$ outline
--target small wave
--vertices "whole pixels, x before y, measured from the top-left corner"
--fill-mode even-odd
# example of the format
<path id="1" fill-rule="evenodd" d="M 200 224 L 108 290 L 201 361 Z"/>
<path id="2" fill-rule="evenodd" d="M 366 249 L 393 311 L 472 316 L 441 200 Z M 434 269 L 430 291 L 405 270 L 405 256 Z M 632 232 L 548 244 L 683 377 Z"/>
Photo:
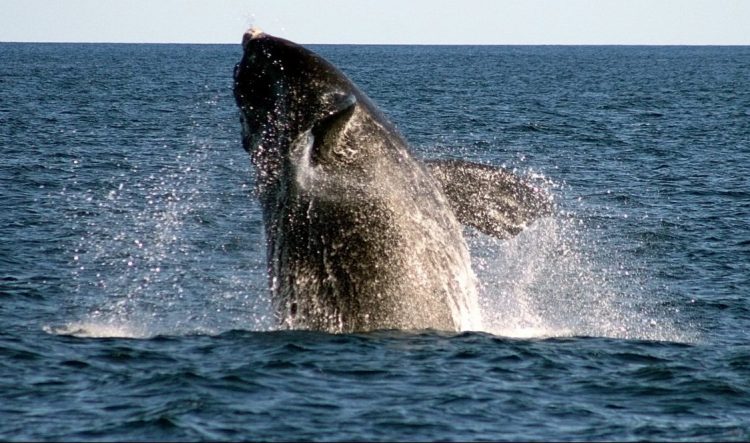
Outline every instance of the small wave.
<path id="1" fill-rule="evenodd" d="M 521 327 L 497 328 L 489 327 L 485 332 L 498 336 L 503 337 L 519 339 L 540 339 L 566 337 L 572 337 L 576 335 L 571 329 L 557 329 L 533 326 Z"/>

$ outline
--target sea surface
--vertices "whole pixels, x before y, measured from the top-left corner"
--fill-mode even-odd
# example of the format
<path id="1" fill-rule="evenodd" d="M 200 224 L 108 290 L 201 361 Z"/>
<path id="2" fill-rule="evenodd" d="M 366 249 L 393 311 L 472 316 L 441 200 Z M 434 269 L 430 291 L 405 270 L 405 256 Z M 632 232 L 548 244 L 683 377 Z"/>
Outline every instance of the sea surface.
<path id="1" fill-rule="evenodd" d="M 506 46 L 313 46 L 348 75 L 384 110 L 422 158 L 458 158 L 506 167 L 549 190 L 556 204 L 555 215 L 538 221 L 516 237 L 502 242 L 466 228 L 480 287 L 482 331 L 382 331 L 351 335 L 277 329 L 270 307 L 261 212 L 254 195 L 254 171 L 240 144 L 240 124 L 232 93 L 232 70 L 241 55 L 240 45 L 0 44 L 0 441 L 229 440 L 453 440 L 750 440 L 750 47 Z"/>

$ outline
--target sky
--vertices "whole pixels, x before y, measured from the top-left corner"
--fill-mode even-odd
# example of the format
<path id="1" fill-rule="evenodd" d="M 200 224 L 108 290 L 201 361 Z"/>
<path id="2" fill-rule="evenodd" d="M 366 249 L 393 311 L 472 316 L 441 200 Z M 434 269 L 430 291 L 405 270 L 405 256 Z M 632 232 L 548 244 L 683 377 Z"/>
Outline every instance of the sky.
<path id="1" fill-rule="evenodd" d="M 636 44 L 680 45 L 750 45 L 750 0 L 376 0 L 0 0 L 0 42 L 123 42 L 146 43 L 238 43 L 245 29 L 255 25 L 266 32 L 301 43 L 360 44 Z"/>

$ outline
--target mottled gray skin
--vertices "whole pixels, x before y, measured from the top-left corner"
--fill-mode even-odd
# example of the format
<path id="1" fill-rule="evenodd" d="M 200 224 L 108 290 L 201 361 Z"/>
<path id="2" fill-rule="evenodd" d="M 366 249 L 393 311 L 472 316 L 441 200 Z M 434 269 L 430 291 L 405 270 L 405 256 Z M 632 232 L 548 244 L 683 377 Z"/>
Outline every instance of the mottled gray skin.
<path id="1" fill-rule="evenodd" d="M 316 54 L 293 43 L 251 29 L 243 40 L 244 56 L 235 69 L 235 95 L 243 125 L 243 144 L 256 168 L 257 189 L 265 221 L 270 286 L 279 321 L 283 326 L 338 332 L 364 331 L 378 329 L 433 329 L 453 331 L 479 328 L 474 275 L 461 228 L 438 182 L 421 163 L 412 157 L 402 136 L 363 93 L 336 68 Z"/>

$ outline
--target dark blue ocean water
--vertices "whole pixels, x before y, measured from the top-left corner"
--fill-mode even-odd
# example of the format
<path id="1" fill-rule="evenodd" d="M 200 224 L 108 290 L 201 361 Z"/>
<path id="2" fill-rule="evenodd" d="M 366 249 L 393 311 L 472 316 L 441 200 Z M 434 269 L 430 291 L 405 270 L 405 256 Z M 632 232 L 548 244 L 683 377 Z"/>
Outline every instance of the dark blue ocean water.
<path id="1" fill-rule="evenodd" d="M 391 117 L 421 157 L 465 159 L 506 166 L 549 188 L 558 211 L 507 242 L 467 230 L 481 291 L 484 332 L 390 331 L 351 335 L 274 330 L 266 288 L 262 223 L 232 95 L 232 68 L 241 56 L 240 46 L 0 44 L 0 440 L 750 440 L 750 146 L 750 47 L 509 47 L 319 46 L 314 48 L 343 69 Z"/>

